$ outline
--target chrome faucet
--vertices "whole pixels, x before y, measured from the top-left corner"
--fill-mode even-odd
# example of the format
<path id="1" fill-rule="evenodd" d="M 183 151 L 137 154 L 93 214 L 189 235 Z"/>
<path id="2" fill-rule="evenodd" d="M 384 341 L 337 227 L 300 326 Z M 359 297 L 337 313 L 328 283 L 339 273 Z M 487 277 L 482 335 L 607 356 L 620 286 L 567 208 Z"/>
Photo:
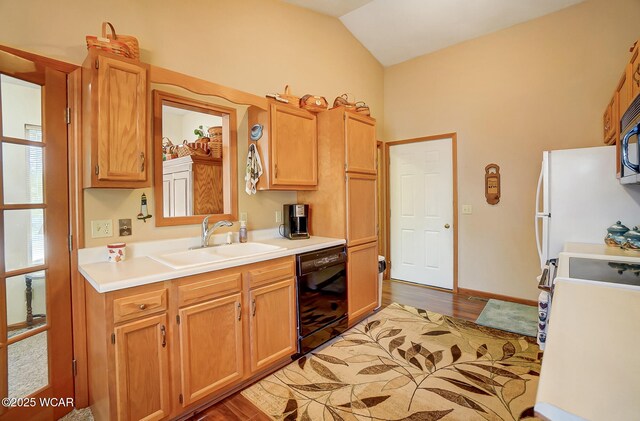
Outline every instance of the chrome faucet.
<path id="1" fill-rule="evenodd" d="M 209 228 L 209 218 L 211 215 L 208 216 L 204 217 L 201 227 L 202 228 L 201 235 L 201 244 L 200 248 L 204 248 L 209 247 L 210 238 L 213 234 L 215 230 L 222 226 L 228 227 L 233 226 L 233 222 L 226 220 L 219 221 L 215 223 Z"/>

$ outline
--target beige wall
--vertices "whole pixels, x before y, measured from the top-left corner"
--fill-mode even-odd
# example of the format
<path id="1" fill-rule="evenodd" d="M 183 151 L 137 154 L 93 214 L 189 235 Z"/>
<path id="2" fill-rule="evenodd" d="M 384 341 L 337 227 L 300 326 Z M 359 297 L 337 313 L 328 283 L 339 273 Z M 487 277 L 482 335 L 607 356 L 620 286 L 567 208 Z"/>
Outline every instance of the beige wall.
<path id="1" fill-rule="evenodd" d="M 86 54 L 84 35 L 98 33 L 102 20 L 112 21 L 120 33 L 135 35 L 140 41 L 143 61 L 259 95 L 283 90 L 285 84 L 289 84 L 294 94 L 311 93 L 324 96 L 331 102 L 339 93 L 350 92 L 370 105 L 374 116 L 381 121 L 383 117 L 383 68 L 338 20 L 273 0 L 162 0 L 118 0 L 103 2 L 93 0 L 27 1 L 0 0 L 0 43 L 62 60 L 80 64 Z M 146 223 L 134 220 L 140 208 L 140 194 L 145 191 L 151 206 L 154 199 L 152 190 L 95 190 L 86 193 L 86 227 L 90 219 L 114 219 L 114 229 L 118 218 L 133 218 L 133 236 L 124 238 L 126 242 L 198 235 L 198 226 L 154 228 L 154 218 Z M 276 227 L 274 213 L 285 203 L 296 202 L 295 192 L 260 192 L 250 199 L 240 190 L 239 211 L 249 213 L 249 229 Z M 87 239 L 87 247 L 119 240 L 114 237 L 109 239 Z M 246 140 L 239 139 L 239 154 L 246 153 Z M 241 158 L 240 167 L 245 165 Z"/>
<path id="2" fill-rule="evenodd" d="M 628 48 L 637 39 L 640 4 L 637 0 L 592 0 L 529 22 L 385 69 L 385 99 L 384 140 L 397 140 L 451 132 L 458 133 L 459 204 L 473 204 L 473 215 L 459 215 L 459 287 L 531 299 L 537 298 L 535 277 L 540 271 L 535 245 L 533 222 L 535 189 L 543 150 L 600 145 L 601 139 L 602 113 L 629 58 Z M 501 166 L 502 196 L 497 206 L 487 205 L 484 196 L 484 167 L 490 162 Z"/>

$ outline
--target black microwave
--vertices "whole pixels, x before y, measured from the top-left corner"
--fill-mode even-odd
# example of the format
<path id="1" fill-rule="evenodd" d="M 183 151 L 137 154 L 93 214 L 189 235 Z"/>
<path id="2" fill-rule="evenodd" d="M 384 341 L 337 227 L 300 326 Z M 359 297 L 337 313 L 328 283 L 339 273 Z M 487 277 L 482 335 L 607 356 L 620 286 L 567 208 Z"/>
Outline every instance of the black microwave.
<path id="1" fill-rule="evenodd" d="M 624 114 L 620 122 L 621 128 L 621 132 L 619 146 L 620 172 L 619 177 L 621 184 L 636 184 L 640 183 L 640 160 L 639 135 L 640 127 L 640 96 L 637 96 L 628 109 Z"/>

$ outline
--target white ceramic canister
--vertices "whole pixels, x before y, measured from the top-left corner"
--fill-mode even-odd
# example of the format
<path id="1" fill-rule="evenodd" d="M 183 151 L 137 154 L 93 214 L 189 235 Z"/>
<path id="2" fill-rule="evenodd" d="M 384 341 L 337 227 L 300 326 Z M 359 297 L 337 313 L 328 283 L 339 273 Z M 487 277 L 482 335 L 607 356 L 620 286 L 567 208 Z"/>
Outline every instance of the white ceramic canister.
<path id="1" fill-rule="evenodd" d="M 107 245 L 108 256 L 107 257 L 109 262 L 115 263 L 120 262 L 125 260 L 126 256 L 126 243 L 114 243 Z"/>

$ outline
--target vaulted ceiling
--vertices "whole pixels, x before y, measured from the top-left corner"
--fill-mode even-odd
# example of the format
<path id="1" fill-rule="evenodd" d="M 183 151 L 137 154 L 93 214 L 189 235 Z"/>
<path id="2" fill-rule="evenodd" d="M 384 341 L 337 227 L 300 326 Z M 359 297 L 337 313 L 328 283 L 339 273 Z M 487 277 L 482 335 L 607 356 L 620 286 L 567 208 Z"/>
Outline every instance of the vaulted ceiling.
<path id="1" fill-rule="evenodd" d="M 509 27 L 559 10 L 585 0 L 282 0 L 286 2 L 339 18 L 348 29 L 384 66 L 389 66 L 471 39 Z"/>

